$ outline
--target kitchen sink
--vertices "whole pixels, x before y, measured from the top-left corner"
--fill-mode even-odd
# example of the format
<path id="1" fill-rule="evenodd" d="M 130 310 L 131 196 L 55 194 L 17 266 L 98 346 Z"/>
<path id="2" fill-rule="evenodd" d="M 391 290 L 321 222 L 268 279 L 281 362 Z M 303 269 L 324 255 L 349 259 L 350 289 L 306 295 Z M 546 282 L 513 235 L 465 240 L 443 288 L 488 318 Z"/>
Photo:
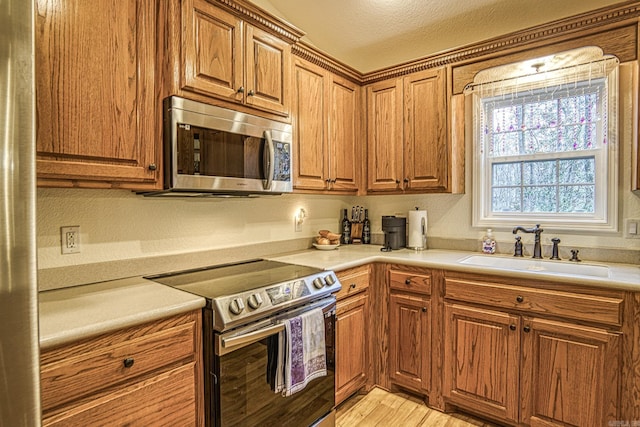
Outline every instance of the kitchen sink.
<path id="1" fill-rule="evenodd" d="M 511 258 L 492 256 L 473 255 L 459 260 L 459 263 L 464 264 L 512 270 L 520 271 L 541 272 L 551 274 L 559 274 L 579 276 L 598 277 L 605 278 L 609 277 L 609 268 L 606 266 L 587 264 L 580 262 L 558 261 L 550 261 L 535 259 Z"/>

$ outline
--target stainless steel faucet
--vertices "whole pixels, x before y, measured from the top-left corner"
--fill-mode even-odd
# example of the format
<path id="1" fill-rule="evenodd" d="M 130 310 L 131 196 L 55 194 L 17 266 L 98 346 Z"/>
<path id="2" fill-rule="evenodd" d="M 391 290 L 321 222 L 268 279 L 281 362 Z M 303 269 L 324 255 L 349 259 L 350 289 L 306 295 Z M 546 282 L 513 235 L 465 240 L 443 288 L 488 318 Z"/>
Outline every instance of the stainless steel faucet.
<path id="1" fill-rule="evenodd" d="M 540 224 L 536 224 L 536 226 L 530 229 L 527 229 L 521 226 L 518 226 L 513 229 L 513 234 L 517 234 L 519 230 L 527 233 L 535 233 L 534 244 L 533 259 L 542 259 L 540 237 L 540 235 L 544 230 L 540 228 Z"/>

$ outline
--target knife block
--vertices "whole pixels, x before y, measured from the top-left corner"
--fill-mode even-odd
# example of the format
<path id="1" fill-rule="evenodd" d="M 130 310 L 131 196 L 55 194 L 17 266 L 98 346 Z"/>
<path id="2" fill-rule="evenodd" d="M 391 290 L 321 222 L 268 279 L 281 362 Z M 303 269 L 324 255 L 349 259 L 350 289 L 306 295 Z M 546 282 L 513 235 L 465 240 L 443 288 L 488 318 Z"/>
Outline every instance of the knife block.
<path id="1" fill-rule="evenodd" d="M 362 243 L 362 239 L 363 223 L 359 222 L 352 222 L 351 225 L 351 243 L 354 244 L 358 244 Z"/>

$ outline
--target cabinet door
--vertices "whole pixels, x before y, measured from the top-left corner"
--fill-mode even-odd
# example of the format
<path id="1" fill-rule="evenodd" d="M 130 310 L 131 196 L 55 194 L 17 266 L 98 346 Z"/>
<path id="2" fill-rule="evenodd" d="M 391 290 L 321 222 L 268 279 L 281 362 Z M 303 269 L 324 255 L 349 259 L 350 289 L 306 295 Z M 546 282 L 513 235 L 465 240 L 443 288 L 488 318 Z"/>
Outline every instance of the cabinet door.
<path id="1" fill-rule="evenodd" d="M 620 335 L 595 328 L 539 319 L 524 319 L 522 371 L 521 387 L 522 391 L 522 422 L 535 426 L 590 426 L 611 425 L 619 419 L 617 411 L 620 355 Z"/>
<path id="2" fill-rule="evenodd" d="M 404 78 L 404 165 L 405 177 L 408 181 L 405 185 L 405 190 L 426 190 L 443 191 L 447 189 L 450 158 L 450 151 L 447 132 L 446 74 L 444 68 L 428 70 L 412 74 Z"/>
<path id="3" fill-rule="evenodd" d="M 36 0 L 36 48 L 37 172 L 40 185 L 65 185 L 44 179 L 73 180 L 73 185 L 88 185 L 94 187 L 113 185 L 129 188 L 150 189 L 157 185 L 158 172 L 153 165 L 157 165 L 160 139 L 155 134 L 157 106 L 155 102 L 156 4 L 151 0 L 124 0 L 119 2 L 67 0 Z"/>
<path id="4" fill-rule="evenodd" d="M 242 21 L 233 15 L 218 8 L 205 0 L 184 0 L 182 6 L 183 74 L 183 87 L 203 94 L 216 96 L 238 102 L 243 101 L 243 94 L 237 91 L 243 86 L 243 57 Z"/>
<path id="5" fill-rule="evenodd" d="M 289 114 L 289 106 L 287 102 L 290 88 L 291 46 L 282 40 L 277 38 L 258 28 L 245 24 L 246 39 L 245 102 L 249 105 L 285 115 Z"/>
<path id="6" fill-rule="evenodd" d="M 505 313 L 446 303 L 445 308 L 445 350 L 443 388 L 443 394 L 449 402 L 501 419 L 513 422 L 517 422 L 518 414 L 520 338 L 520 317 Z"/>
<path id="7" fill-rule="evenodd" d="M 389 351 L 390 363 L 390 377 L 392 382 L 421 392 L 428 392 L 430 388 L 431 344 L 430 300 L 424 297 L 392 293 L 390 297 L 390 317 L 389 321 L 390 337 L 390 347 Z"/>
<path id="8" fill-rule="evenodd" d="M 359 389 L 364 386 L 367 378 L 368 354 L 367 350 L 368 340 L 367 328 L 368 312 L 368 295 L 365 293 L 340 301 L 337 308 L 336 331 L 336 368 L 335 377 L 336 397 L 336 406 Z"/>
<path id="9" fill-rule="evenodd" d="M 328 115 L 329 119 L 328 123 L 329 149 L 328 155 L 329 161 L 329 172 L 328 176 L 331 181 L 330 188 L 335 190 L 358 191 L 360 170 L 364 169 L 358 152 L 359 116 L 359 89 L 357 85 L 345 79 L 332 75 L 329 88 L 330 94 L 330 99 Z"/>
<path id="10" fill-rule="evenodd" d="M 326 72 L 321 68 L 302 60 L 296 60 L 294 70 L 293 110 L 294 124 L 294 187 L 300 189 L 327 190 L 327 182 L 328 166 L 326 126 L 325 112 L 326 98 Z"/>
<path id="11" fill-rule="evenodd" d="M 401 190 L 404 177 L 403 166 L 403 133 L 402 78 L 375 83 L 367 87 L 367 117 L 368 177 L 367 188 L 371 191 L 378 191 Z"/>

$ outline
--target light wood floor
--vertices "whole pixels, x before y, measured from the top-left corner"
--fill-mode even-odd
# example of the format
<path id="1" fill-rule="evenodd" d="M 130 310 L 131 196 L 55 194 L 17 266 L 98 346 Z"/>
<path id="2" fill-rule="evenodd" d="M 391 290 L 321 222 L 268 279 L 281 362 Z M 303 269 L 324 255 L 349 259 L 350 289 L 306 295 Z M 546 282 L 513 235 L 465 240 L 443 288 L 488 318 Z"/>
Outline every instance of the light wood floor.
<path id="1" fill-rule="evenodd" d="M 422 400 L 417 397 L 402 393 L 391 393 L 375 387 L 366 395 L 356 395 L 350 398 L 337 408 L 337 414 L 336 427 L 385 427 L 390 426 L 421 427 L 494 427 L 495 425 L 460 414 L 445 414 L 428 408 Z"/>

